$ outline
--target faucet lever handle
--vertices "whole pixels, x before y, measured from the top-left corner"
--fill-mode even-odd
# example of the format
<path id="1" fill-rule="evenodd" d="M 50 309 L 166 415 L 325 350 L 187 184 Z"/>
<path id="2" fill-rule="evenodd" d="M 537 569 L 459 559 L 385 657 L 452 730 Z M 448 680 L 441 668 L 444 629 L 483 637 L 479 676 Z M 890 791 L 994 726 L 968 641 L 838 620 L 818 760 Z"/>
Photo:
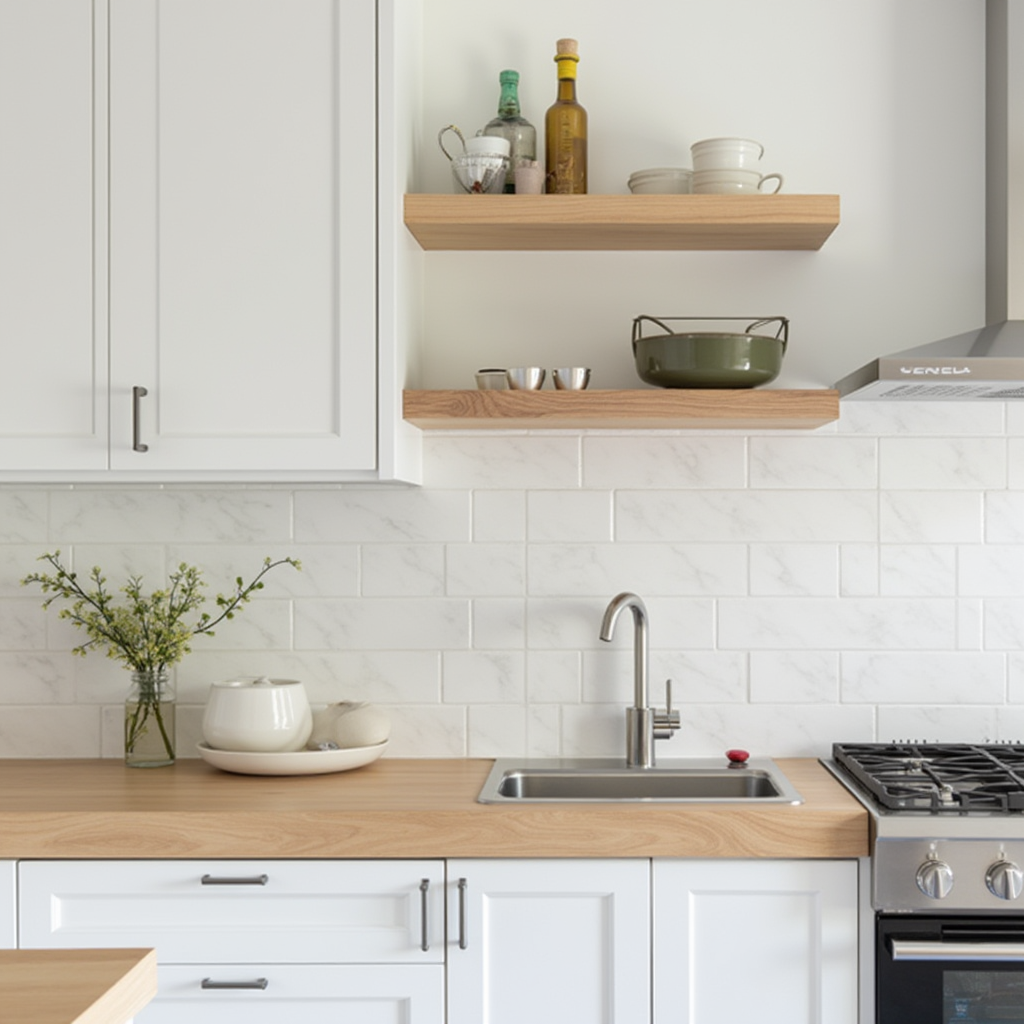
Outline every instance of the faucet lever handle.
<path id="1" fill-rule="evenodd" d="M 680 713 L 672 708 L 672 679 L 666 679 L 666 709 L 655 709 L 654 716 L 654 735 L 656 739 L 670 739 L 681 726 Z"/>

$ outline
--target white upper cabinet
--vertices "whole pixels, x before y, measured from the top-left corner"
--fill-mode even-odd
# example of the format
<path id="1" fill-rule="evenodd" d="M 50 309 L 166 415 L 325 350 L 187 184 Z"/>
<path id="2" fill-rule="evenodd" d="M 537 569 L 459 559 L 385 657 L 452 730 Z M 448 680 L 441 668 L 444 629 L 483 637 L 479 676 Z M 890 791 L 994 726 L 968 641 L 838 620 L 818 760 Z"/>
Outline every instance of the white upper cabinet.
<path id="1" fill-rule="evenodd" d="M 4 140 L 0 162 L 0 349 L 4 354 L 4 369 L 0 376 L 0 470 L 30 471 L 40 469 L 102 470 L 107 462 L 105 267 L 103 261 L 106 184 L 102 131 L 94 138 L 94 113 L 105 105 L 105 60 L 102 44 L 93 52 L 93 5 L 83 0 L 5 0 L 0 5 L 0 136 Z"/>
<path id="2" fill-rule="evenodd" d="M 388 67 L 394 34 L 383 34 L 380 54 L 375 0 L 6 0 L 0 6 L 0 122 L 6 150 L 0 165 L 0 336 L 12 361 L 0 384 L 0 477 L 82 478 L 101 470 L 107 479 L 372 479 L 396 477 L 394 397 L 400 390 L 392 329 L 383 356 L 378 347 L 378 301 L 390 303 L 396 284 L 378 281 L 378 179 L 391 183 L 378 163 L 378 60 Z M 380 124 L 392 124 L 385 102 Z"/>
<path id="3" fill-rule="evenodd" d="M 372 469 L 376 466 L 375 221 L 375 7 L 370 0 L 111 0 L 110 77 L 111 427 L 113 468 L 241 470 Z M 132 389 L 145 387 L 135 431 Z M 148 451 L 134 450 L 135 434 Z"/>

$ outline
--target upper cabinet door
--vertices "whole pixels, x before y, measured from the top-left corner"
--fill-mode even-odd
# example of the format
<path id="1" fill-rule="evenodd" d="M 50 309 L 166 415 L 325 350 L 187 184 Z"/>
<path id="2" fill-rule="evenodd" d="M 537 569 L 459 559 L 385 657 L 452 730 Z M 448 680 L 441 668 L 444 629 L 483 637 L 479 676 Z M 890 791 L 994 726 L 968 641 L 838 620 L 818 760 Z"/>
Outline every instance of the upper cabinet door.
<path id="1" fill-rule="evenodd" d="M 107 468 L 107 445 L 105 265 L 101 260 L 94 270 L 94 247 L 105 246 L 106 148 L 100 123 L 94 147 L 94 114 L 105 109 L 105 45 L 100 41 L 94 54 L 93 4 L 86 0 L 5 0 L 0 5 L 0 217 L 0 350 L 5 354 L 0 382 L 0 469 L 22 471 L 63 469 L 88 470 Z"/>
<path id="2" fill-rule="evenodd" d="M 370 470 L 376 467 L 375 3 L 371 0 L 110 0 L 110 222 L 111 468 L 118 470 Z"/>

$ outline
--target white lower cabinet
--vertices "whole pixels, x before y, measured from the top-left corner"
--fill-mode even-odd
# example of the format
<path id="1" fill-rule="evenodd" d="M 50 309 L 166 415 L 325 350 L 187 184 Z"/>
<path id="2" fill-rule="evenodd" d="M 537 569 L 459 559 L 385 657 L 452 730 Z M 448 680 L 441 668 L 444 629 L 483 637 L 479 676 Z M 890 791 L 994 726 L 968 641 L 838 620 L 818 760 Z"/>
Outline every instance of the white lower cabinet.
<path id="1" fill-rule="evenodd" d="M 858 1024 L 858 868 L 854 860 L 658 860 L 653 866 L 654 1024 L 732 1024 L 745 1020 L 766 1024 Z"/>
<path id="2" fill-rule="evenodd" d="M 650 862 L 646 860 L 542 860 L 449 860 L 448 865 L 448 1024 L 642 1024 L 650 1020 Z"/>
<path id="3" fill-rule="evenodd" d="M 19 945 L 24 948 L 156 947 L 159 967 L 158 997 L 136 1019 L 138 1024 L 268 1024 L 301 1019 L 304 1024 L 332 1024 L 344 1018 L 367 1024 L 442 1024 L 444 1018 L 444 864 L 440 861 L 28 861 L 19 864 Z"/>
<path id="4" fill-rule="evenodd" d="M 17 871 L 17 944 L 23 948 L 156 947 L 159 961 L 159 993 L 136 1024 L 339 1024 L 648 1024 L 858 1024 L 858 864 L 852 860 L 707 860 L 631 859 L 493 859 L 330 861 L 0 861 L 0 948 L 15 944 L 15 867 Z"/>
<path id="5" fill-rule="evenodd" d="M 12 949 L 17 947 L 16 880 L 16 874 L 17 862 L 0 860 L 0 949 Z"/>

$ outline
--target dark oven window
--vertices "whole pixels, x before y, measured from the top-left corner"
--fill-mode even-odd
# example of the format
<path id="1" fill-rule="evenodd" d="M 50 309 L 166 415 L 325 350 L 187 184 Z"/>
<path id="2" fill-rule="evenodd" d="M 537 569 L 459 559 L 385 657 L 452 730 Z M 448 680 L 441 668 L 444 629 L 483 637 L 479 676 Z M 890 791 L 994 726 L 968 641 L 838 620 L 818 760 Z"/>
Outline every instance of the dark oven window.
<path id="1" fill-rule="evenodd" d="M 935 918 L 918 915 L 879 915 L 877 921 L 876 966 L 877 1024 L 1024 1024 L 1024 918 Z"/>

